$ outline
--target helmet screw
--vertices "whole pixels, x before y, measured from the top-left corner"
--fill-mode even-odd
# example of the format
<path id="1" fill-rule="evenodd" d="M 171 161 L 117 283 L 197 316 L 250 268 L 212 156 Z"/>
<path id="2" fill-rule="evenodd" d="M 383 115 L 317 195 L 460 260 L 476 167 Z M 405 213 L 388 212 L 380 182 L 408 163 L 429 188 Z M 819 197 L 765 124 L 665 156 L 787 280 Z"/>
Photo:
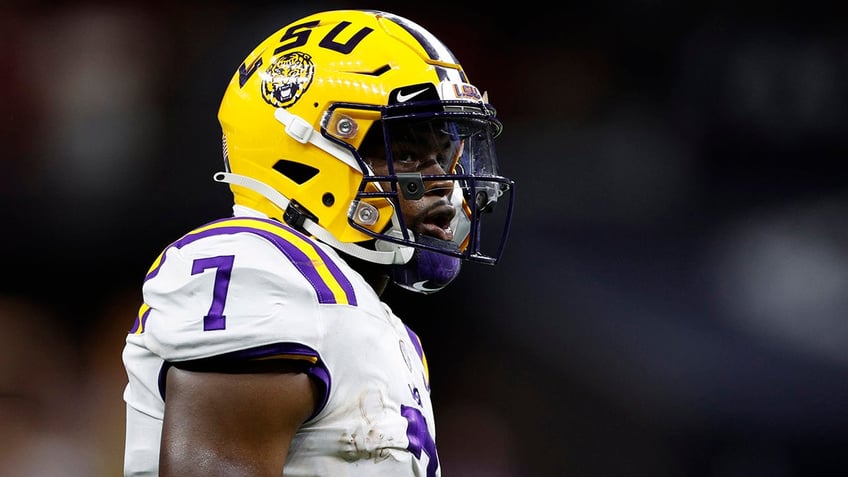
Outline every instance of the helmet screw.
<path id="1" fill-rule="evenodd" d="M 370 208 L 366 208 L 364 207 L 359 209 L 359 220 L 364 223 L 371 223 L 372 221 L 373 216 L 373 212 Z"/>
<path id="2" fill-rule="evenodd" d="M 325 206 L 329 207 L 333 205 L 335 200 L 333 194 L 328 192 L 329 193 L 325 193 L 322 197 L 322 201 Z"/>
<path id="3" fill-rule="evenodd" d="M 356 132 L 356 127 L 354 122 L 349 118 L 341 118 L 337 123 L 336 128 L 339 135 L 346 138 L 352 137 Z"/>
<path id="4" fill-rule="evenodd" d="M 356 201 L 355 221 L 361 225 L 367 226 L 371 226 L 375 225 L 379 217 L 379 211 L 372 205 L 366 202 Z"/>

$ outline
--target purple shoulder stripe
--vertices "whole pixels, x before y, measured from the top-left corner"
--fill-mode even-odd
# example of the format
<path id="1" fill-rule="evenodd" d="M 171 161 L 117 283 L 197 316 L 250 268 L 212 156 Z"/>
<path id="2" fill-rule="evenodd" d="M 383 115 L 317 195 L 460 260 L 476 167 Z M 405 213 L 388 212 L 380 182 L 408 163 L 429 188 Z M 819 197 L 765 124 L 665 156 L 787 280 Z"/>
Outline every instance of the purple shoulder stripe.
<path id="1" fill-rule="evenodd" d="M 405 325 L 407 333 L 411 339 L 413 345 L 420 359 L 423 361 L 424 357 L 423 350 L 421 344 L 420 339 L 414 331 L 407 325 Z"/>
<path id="2" fill-rule="evenodd" d="M 315 252 L 329 272 L 334 282 L 343 292 L 346 303 L 356 306 L 357 302 L 352 284 L 331 258 L 308 237 L 285 225 L 271 219 L 237 217 L 218 220 L 200 228 L 200 231 L 190 232 L 169 246 L 179 248 L 203 238 L 218 235 L 242 233 L 251 233 L 266 239 L 280 250 L 309 282 L 315 290 L 319 303 L 326 304 L 340 303 L 340 299 L 316 269 L 316 265 L 305 251 Z M 160 262 L 146 277 L 145 282 L 157 275 L 159 270 L 166 259 L 166 255 L 163 251 Z M 252 221 L 259 222 L 273 226 L 271 230 L 251 227 L 242 223 Z M 241 222 L 241 225 L 227 225 L 234 222 Z M 278 233 L 272 229 L 279 229 Z"/>

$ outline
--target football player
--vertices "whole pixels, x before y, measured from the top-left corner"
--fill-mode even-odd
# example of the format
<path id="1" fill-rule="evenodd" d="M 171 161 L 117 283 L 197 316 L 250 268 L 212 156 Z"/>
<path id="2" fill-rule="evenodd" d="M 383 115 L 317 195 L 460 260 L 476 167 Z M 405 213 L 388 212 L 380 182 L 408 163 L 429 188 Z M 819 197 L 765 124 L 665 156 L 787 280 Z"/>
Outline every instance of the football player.
<path id="1" fill-rule="evenodd" d="M 496 264 L 503 249 L 513 208 L 513 182 L 500 174 L 492 141 L 502 128 L 486 96 L 471 83 L 455 57 L 444 44 L 416 23 L 388 12 L 347 10 L 316 13 L 288 24 L 261 42 L 235 71 L 225 91 L 218 115 L 223 133 L 224 170 L 213 176 L 232 190 L 234 214 L 196 228 L 169 245 L 153 263 L 143 282 L 143 303 L 125 344 L 123 359 L 127 371 L 125 476 L 440 476 L 427 363 L 419 338 L 379 297 L 390 282 L 416 293 L 433 294 L 455 280 L 463 261 Z"/>

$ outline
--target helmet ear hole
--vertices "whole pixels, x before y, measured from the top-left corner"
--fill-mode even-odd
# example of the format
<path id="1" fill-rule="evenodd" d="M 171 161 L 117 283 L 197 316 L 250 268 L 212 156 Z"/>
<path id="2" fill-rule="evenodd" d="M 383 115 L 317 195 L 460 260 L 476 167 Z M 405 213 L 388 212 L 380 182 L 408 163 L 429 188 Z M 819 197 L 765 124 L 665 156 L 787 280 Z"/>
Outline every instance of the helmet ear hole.
<path id="1" fill-rule="evenodd" d="M 299 185 L 304 183 L 319 173 L 319 169 L 302 163 L 283 159 L 281 159 L 274 164 L 273 169 L 275 170 Z"/>

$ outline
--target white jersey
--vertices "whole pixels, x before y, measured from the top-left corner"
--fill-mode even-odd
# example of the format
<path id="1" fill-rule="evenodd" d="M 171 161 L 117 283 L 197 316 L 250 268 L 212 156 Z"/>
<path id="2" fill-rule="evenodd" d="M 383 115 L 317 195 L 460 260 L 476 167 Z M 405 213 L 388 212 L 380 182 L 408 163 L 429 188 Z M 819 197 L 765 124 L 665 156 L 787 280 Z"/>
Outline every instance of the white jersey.
<path id="1" fill-rule="evenodd" d="M 125 476 L 157 476 L 164 403 L 164 376 L 170 363 L 209 359 L 244 360 L 283 355 L 312 362 L 309 373 L 324 386 L 317 412 L 305 422 L 292 441 L 283 476 L 406 476 L 435 477 L 441 475 L 434 439 L 435 433 L 427 365 L 418 337 L 382 302 L 371 287 L 331 248 L 268 218 L 243 216 L 216 221 L 194 230 L 169 246 L 152 265 L 143 285 L 143 303 L 122 355 L 129 379 L 123 396 L 127 405 Z M 237 214 L 250 211 L 237 206 Z"/>

